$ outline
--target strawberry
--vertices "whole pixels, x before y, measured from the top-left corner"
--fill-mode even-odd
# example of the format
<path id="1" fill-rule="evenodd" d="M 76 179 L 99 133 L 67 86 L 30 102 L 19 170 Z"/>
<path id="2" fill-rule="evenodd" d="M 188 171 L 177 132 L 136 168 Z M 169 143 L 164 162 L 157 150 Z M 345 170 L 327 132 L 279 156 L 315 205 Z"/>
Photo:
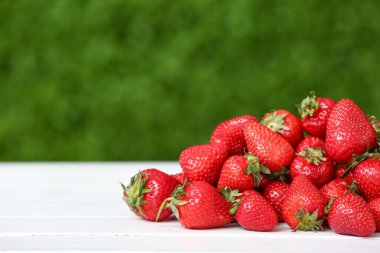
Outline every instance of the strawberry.
<path id="1" fill-rule="evenodd" d="M 177 183 L 181 185 L 185 182 L 186 177 L 185 179 L 185 175 L 182 171 L 181 173 L 173 174 L 170 176 L 172 177 L 179 182 Z"/>
<path id="2" fill-rule="evenodd" d="M 377 146 L 375 129 L 374 129 L 369 120 L 362 110 L 351 100 L 347 99 L 343 99 L 336 104 L 330 114 L 327 124 L 325 144 L 325 150 L 328 156 L 339 163 L 347 163 L 352 159 L 354 154 L 359 155 L 363 154 L 369 147 L 371 149 Z"/>
<path id="3" fill-rule="evenodd" d="M 235 216 L 236 220 L 244 229 L 256 231 L 269 231 L 273 230 L 276 226 L 278 222 L 277 215 L 273 207 L 269 204 L 267 200 L 257 192 L 253 190 L 247 190 L 243 192 L 238 203 L 238 206 L 232 209 L 232 213 L 236 208 L 236 212 Z"/>
<path id="4" fill-rule="evenodd" d="M 323 138 L 325 138 L 327 121 L 330 113 L 335 104 L 333 100 L 329 98 L 316 98 L 315 93 L 312 91 L 309 96 L 304 99 L 301 104 L 297 106 L 301 120 L 301 124 L 303 129 L 309 134 L 313 136 L 317 136 Z"/>
<path id="5" fill-rule="evenodd" d="M 216 185 L 219 177 L 220 172 L 225 161 L 228 157 L 228 151 L 224 145 L 218 144 L 206 144 L 200 145 L 192 146 L 184 150 L 181 154 L 179 160 L 180 165 L 182 168 L 186 178 L 190 181 L 205 181 L 213 185 Z"/>
<path id="6" fill-rule="evenodd" d="M 321 226 L 324 216 L 324 209 L 327 203 L 326 199 L 316 186 L 306 177 L 301 175 L 294 178 L 287 192 L 282 208 L 282 212 L 285 222 L 294 230 L 305 230 L 303 231 L 320 230 Z"/>
<path id="7" fill-rule="evenodd" d="M 249 115 L 244 115 L 242 116 L 238 116 L 225 121 L 217 125 L 213 132 L 211 136 L 210 143 L 221 143 L 227 146 L 230 156 L 235 155 L 243 155 L 245 152 L 246 145 L 243 134 L 243 128 L 248 124 L 254 122 L 258 122 L 258 119 L 256 117 Z"/>
<path id="8" fill-rule="evenodd" d="M 337 178 L 324 185 L 320 190 L 322 193 L 326 198 L 328 200 L 342 196 L 345 194 L 350 193 L 350 189 L 345 181 L 346 180 L 344 180 L 340 178 Z"/>
<path id="9" fill-rule="evenodd" d="M 217 188 L 219 190 L 223 188 L 228 187 L 233 190 L 236 189 L 242 192 L 246 190 L 253 189 L 255 186 L 259 187 L 263 178 L 259 171 L 268 169 L 262 166 L 264 165 L 259 164 L 258 159 L 250 154 L 247 154 L 243 156 L 236 155 L 229 157 L 223 166 L 220 175 Z"/>
<path id="10" fill-rule="evenodd" d="M 290 166 L 290 174 L 292 178 L 294 178 L 299 175 L 303 175 L 310 179 L 311 182 L 318 187 L 320 187 L 330 181 L 334 177 L 335 171 L 334 165 L 334 161 L 325 155 L 324 148 L 324 142 L 320 137 L 307 136 L 297 147 L 296 152 L 297 152 Z"/>
<path id="11" fill-rule="evenodd" d="M 184 185 L 177 186 L 173 192 L 172 196 L 163 201 L 159 213 L 169 209 L 170 208 L 183 226 L 190 229 L 204 229 L 221 227 L 232 222 L 233 216 L 228 212 L 231 206 L 215 188 L 207 182 L 201 181 L 193 181 L 187 184 L 185 181 Z"/>
<path id="12" fill-rule="evenodd" d="M 356 183 L 359 190 L 363 195 L 367 202 L 380 197 L 380 154 L 372 154 L 371 157 L 359 163 L 353 172 L 353 178 Z"/>
<path id="13" fill-rule="evenodd" d="M 289 187 L 289 185 L 278 181 L 274 181 L 270 183 L 264 188 L 263 195 L 266 199 L 273 207 L 276 212 L 279 221 L 283 221 L 282 209 L 282 205 Z"/>
<path id="14" fill-rule="evenodd" d="M 376 225 L 376 231 L 379 232 L 380 232 L 380 197 L 369 202 L 369 207 L 373 215 Z"/>
<path id="15" fill-rule="evenodd" d="M 300 142 L 303 137 L 303 132 L 300 120 L 296 116 L 290 112 L 286 110 L 276 110 L 266 114 L 261 122 L 261 123 L 269 128 L 283 137 L 294 147 Z"/>
<path id="16" fill-rule="evenodd" d="M 346 172 L 347 168 L 347 166 L 343 166 L 345 167 L 337 167 L 335 173 L 335 178 L 342 178 L 343 174 Z M 352 185 L 353 181 L 353 172 L 351 169 L 343 179 L 344 179 L 344 180 L 347 184 L 348 185 Z"/>
<path id="17" fill-rule="evenodd" d="M 258 158 L 260 163 L 268 168 L 272 172 L 279 172 L 284 167 L 289 165 L 294 155 L 294 150 L 287 140 L 280 135 L 274 132 L 260 123 L 252 123 L 248 125 L 243 131 L 247 146 L 249 152 L 253 155 Z"/>
<path id="18" fill-rule="evenodd" d="M 346 194 L 334 200 L 329 210 L 328 215 L 328 223 L 331 229 L 335 232 L 341 234 L 359 236 L 368 236 L 374 233 L 376 229 L 375 221 L 368 204 L 367 204 L 363 198 L 356 194 Z"/>
<path id="19" fill-rule="evenodd" d="M 177 184 L 177 181 L 169 175 L 156 169 L 147 169 L 142 171 L 141 171 L 131 178 L 129 186 L 124 186 L 122 183 L 123 193 L 123 199 L 134 213 L 138 216 L 150 221 L 156 220 L 157 213 L 163 200 L 170 196 Z M 157 220 L 160 221 L 171 215 L 171 210 L 168 209 L 163 211 Z"/>

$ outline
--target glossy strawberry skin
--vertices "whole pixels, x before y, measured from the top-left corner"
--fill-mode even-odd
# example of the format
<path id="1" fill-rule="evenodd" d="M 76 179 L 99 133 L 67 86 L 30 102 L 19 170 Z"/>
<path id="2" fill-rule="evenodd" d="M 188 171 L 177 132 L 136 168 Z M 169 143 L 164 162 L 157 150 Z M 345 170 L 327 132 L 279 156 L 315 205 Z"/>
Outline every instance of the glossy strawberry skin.
<path id="1" fill-rule="evenodd" d="M 282 205 L 284 200 L 286 196 L 286 194 L 289 188 L 289 185 L 278 181 L 274 181 L 270 183 L 264 188 L 263 195 L 266 199 L 273 207 L 276 212 L 279 221 L 283 221 L 282 209 Z"/>
<path id="2" fill-rule="evenodd" d="M 303 118 L 301 118 L 301 123 L 303 130 L 312 136 L 316 136 L 319 137 L 324 138 L 326 134 L 326 127 L 329 115 L 331 111 L 335 104 L 334 100 L 333 100 L 329 98 L 316 98 L 316 99 L 319 103 L 319 107 L 316 111 L 313 116 L 307 116 Z"/>
<path id="3" fill-rule="evenodd" d="M 192 146 L 184 150 L 180 155 L 179 162 L 188 181 L 205 181 L 215 186 L 216 186 L 222 167 L 224 163 L 228 156 L 228 152 L 227 148 L 223 145 L 217 144 L 205 144 L 201 145 Z"/>
<path id="4" fill-rule="evenodd" d="M 335 173 L 335 178 L 341 178 L 341 177 L 345 172 L 347 169 L 346 165 L 345 167 L 337 167 Z M 344 177 L 344 181 L 348 184 L 346 185 L 352 185 L 353 181 L 353 171 L 351 171 L 353 170 L 349 171 L 347 175 Z"/>
<path id="5" fill-rule="evenodd" d="M 258 119 L 256 117 L 249 115 L 244 115 L 242 116 L 238 116 L 225 121 L 217 125 L 212 134 L 210 139 L 210 143 L 218 143 L 226 145 L 229 151 L 229 156 L 236 155 L 243 155 L 245 152 L 246 145 L 243 134 L 243 128 L 248 124 L 254 122 L 258 122 Z"/>
<path id="6" fill-rule="evenodd" d="M 289 165 L 294 155 L 294 150 L 288 141 L 278 134 L 263 125 L 259 123 L 250 123 L 243 131 L 245 140 L 247 145 L 248 151 L 258 158 L 260 163 L 269 168 L 273 172 L 279 171 L 283 167 Z"/>
<path id="7" fill-rule="evenodd" d="M 228 158 L 224 164 L 221 171 L 217 187 L 218 191 L 223 188 L 228 187 L 232 190 L 237 189 L 241 192 L 250 189 L 254 189 L 254 180 L 252 175 L 247 175 L 244 171 L 248 166 L 248 162 L 246 157 L 238 155 L 235 155 Z"/>
<path id="8" fill-rule="evenodd" d="M 306 212 L 312 213 L 316 211 L 318 212 L 318 220 L 322 220 L 324 216 L 324 209 L 327 204 L 327 200 L 324 196 L 314 184 L 306 177 L 301 175 L 294 178 L 287 192 L 282 208 L 282 213 L 285 221 L 292 229 L 296 229 L 299 223 L 299 221 L 296 214 L 302 210 Z"/>
<path id="9" fill-rule="evenodd" d="M 187 202 L 186 204 L 177 206 L 179 214 L 179 222 L 185 227 L 191 229 L 204 229 L 221 227 L 232 222 L 233 218 L 231 214 L 229 213 L 230 205 L 214 187 L 208 183 L 203 181 L 194 181 L 185 186 L 185 191 L 188 196 L 182 195 L 179 199 Z"/>
<path id="10" fill-rule="evenodd" d="M 370 202 L 369 203 L 369 207 L 372 213 L 375 220 L 376 226 L 376 231 L 379 232 L 380 232 L 380 198 L 376 198 L 378 199 L 375 199 Z"/>
<path id="11" fill-rule="evenodd" d="M 354 194 L 346 194 L 334 200 L 330 208 L 328 215 L 328 223 L 331 229 L 335 232 L 341 234 L 359 236 L 368 236 L 374 233 L 376 229 L 375 221 L 368 204 L 365 201 L 365 200 L 358 195 Z"/>
<path id="12" fill-rule="evenodd" d="M 320 190 L 325 197 L 329 200 L 333 198 L 340 197 L 344 195 L 345 194 L 350 193 L 350 189 L 347 185 L 347 184 L 344 179 L 338 178 L 337 178 L 328 183 L 323 186 L 322 187 Z"/>
<path id="13" fill-rule="evenodd" d="M 161 204 L 166 198 L 170 197 L 173 191 L 177 184 L 177 181 L 169 175 L 161 171 L 151 168 L 153 169 L 148 169 L 138 172 L 143 174 L 142 179 L 146 180 L 145 189 L 149 190 L 149 192 L 144 194 L 142 200 L 146 203 L 141 206 L 142 213 L 135 209 L 127 202 L 127 204 L 136 215 L 141 217 L 149 221 L 155 221 L 159 209 Z M 163 220 L 169 216 L 172 212 L 170 209 L 165 209 L 161 214 L 158 220 L 159 221 Z M 123 196 L 127 197 L 126 191 Z M 131 186 L 127 186 L 128 189 Z"/>
<path id="14" fill-rule="evenodd" d="M 336 104 L 330 114 L 327 124 L 325 144 L 326 142 L 325 148 L 327 155 L 337 162 L 343 164 L 349 162 L 352 158 L 354 154 L 360 155 L 364 153 L 368 147 L 371 149 L 377 146 L 376 139 L 376 133 L 371 123 L 365 114 L 352 100 L 347 99 L 343 99 Z"/>
<path id="15" fill-rule="evenodd" d="M 238 208 L 236 212 L 236 220 L 239 224 L 239 225 L 248 230 L 259 231 L 270 231 L 274 229 L 278 223 L 278 219 L 275 211 L 268 201 L 257 192 L 253 190 L 248 190 L 243 192 L 243 199 Z"/>
<path id="16" fill-rule="evenodd" d="M 353 178 L 355 181 L 359 190 L 363 195 L 367 202 L 380 197 L 380 157 L 375 158 L 370 158 L 360 163 L 355 169 L 353 173 Z"/>
<path id="17" fill-rule="evenodd" d="M 295 178 L 296 176 L 303 175 L 310 179 L 314 185 L 316 185 L 318 188 L 327 183 L 333 178 L 335 174 L 334 161 L 324 154 L 323 155 L 324 161 L 319 161 L 319 164 L 314 164 L 313 162 L 309 162 L 302 156 L 297 154 L 309 148 L 318 148 L 324 150 L 324 142 L 320 137 L 307 136 L 297 147 L 296 152 L 297 152 L 290 166 L 290 174 L 292 178 Z"/>
<path id="18" fill-rule="evenodd" d="M 280 130 L 277 133 L 281 135 L 283 137 L 294 147 L 296 147 L 303 137 L 303 131 L 300 120 L 295 115 L 290 112 L 289 111 L 280 109 L 270 113 L 264 116 L 264 120 L 263 121 L 264 125 L 265 125 L 273 130 L 275 129 L 270 127 L 272 126 L 271 125 L 265 124 L 265 120 L 269 117 L 267 116 L 273 116 L 274 114 L 278 116 L 283 115 L 285 115 L 283 119 L 284 123 L 283 125 L 287 127 L 289 129 L 287 130 L 283 130 L 285 129 Z"/>

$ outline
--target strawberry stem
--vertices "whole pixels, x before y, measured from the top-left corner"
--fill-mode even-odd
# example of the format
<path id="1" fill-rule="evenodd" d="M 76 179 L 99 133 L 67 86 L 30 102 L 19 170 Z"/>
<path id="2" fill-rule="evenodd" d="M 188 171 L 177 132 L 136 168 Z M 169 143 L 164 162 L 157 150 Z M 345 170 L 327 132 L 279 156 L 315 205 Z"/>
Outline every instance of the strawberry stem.
<path id="1" fill-rule="evenodd" d="M 185 180 L 183 184 L 184 185 L 178 185 L 173 191 L 171 197 L 166 198 L 162 203 L 157 213 L 156 218 L 156 222 L 157 222 L 161 214 L 163 209 L 168 208 L 170 208 L 177 219 L 179 219 L 179 213 L 177 207 L 177 206 L 187 204 L 188 201 L 178 199 L 182 196 L 187 196 L 187 194 L 184 190 L 187 184 L 187 180 Z"/>
<path id="2" fill-rule="evenodd" d="M 243 156 L 246 157 L 248 162 L 248 166 L 244 169 L 244 173 L 247 175 L 248 175 L 252 174 L 254 182 L 255 187 L 257 187 L 259 186 L 261 181 L 260 176 L 260 174 L 261 170 L 265 170 L 266 167 L 260 164 L 258 158 L 254 156 L 250 153 L 247 154 Z"/>
<path id="3" fill-rule="evenodd" d="M 361 155 L 358 155 L 354 154 L 353 156 L 353 160 L 350 165 L 349 165 L 345 171 L 341 176 L 341 178 L 345 178 L 351 170 L 352 170 L 360 163 L 372 155 L 368 153 L 368 151 L 367 151 Z M 366 149 L 368 150 L 368 148 Z"/>

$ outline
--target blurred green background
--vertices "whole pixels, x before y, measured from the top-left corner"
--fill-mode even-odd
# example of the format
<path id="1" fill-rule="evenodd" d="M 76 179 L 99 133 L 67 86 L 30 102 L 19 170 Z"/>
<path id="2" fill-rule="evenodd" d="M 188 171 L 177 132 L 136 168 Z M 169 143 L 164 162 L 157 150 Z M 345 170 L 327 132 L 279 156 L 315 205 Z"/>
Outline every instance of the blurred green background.
<path id="1" fill-rule="evenodd" d="M 347 97 L 353 99 L 369 114 L 380 115 L 380 1 L 218 1 L 198 0 L 194 1 L 56 0 L 0 0 L 0 161 L 57 160 L 176 160 L 182 149 L 190 145 L 207 142 L 214 126 L 221 121 L 237 115 L 252 114 L 260 117 L 270 109 L 283 108 L 296 112 L 294 104 L 299 103 L 312 88 L 321 96 L 331 97 L 337 100 Z"/>

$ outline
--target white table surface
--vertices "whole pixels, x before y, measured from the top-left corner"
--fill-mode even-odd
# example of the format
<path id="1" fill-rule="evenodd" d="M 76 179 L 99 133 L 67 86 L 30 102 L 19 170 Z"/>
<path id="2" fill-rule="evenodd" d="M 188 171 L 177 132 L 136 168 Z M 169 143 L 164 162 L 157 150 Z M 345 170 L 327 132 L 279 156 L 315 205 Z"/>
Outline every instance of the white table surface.
<path id="1" fill-rule="evenodd" d="M 175 173 L 180 170 L 177 162 L 152 162 L 141 163 L 132 162 L 128 163 L 0 163 L 0 251 L 7 251 L 69 251 L 73 250 L 94 251 L 137 251 L 152 252 L 156 251 L 209 252 L 293 252 L 380 252 L 380 232 L 368 238 L 362 238 L 338 235 L 329 230 L 321 232 L 293 232 L 284 224 L 280 224 L 274 232 L 261 233 L 243 230 L 236 223 L 224 228 L 208 230 L 189 230 L 184 228 L 174 219 L 160 223 L 148 222 L 134 216 L 121 199 L 122 191 L 118 181 L 128 183 L 131 176 L 141 169 L 154 167 L 170 173 Z"/>

